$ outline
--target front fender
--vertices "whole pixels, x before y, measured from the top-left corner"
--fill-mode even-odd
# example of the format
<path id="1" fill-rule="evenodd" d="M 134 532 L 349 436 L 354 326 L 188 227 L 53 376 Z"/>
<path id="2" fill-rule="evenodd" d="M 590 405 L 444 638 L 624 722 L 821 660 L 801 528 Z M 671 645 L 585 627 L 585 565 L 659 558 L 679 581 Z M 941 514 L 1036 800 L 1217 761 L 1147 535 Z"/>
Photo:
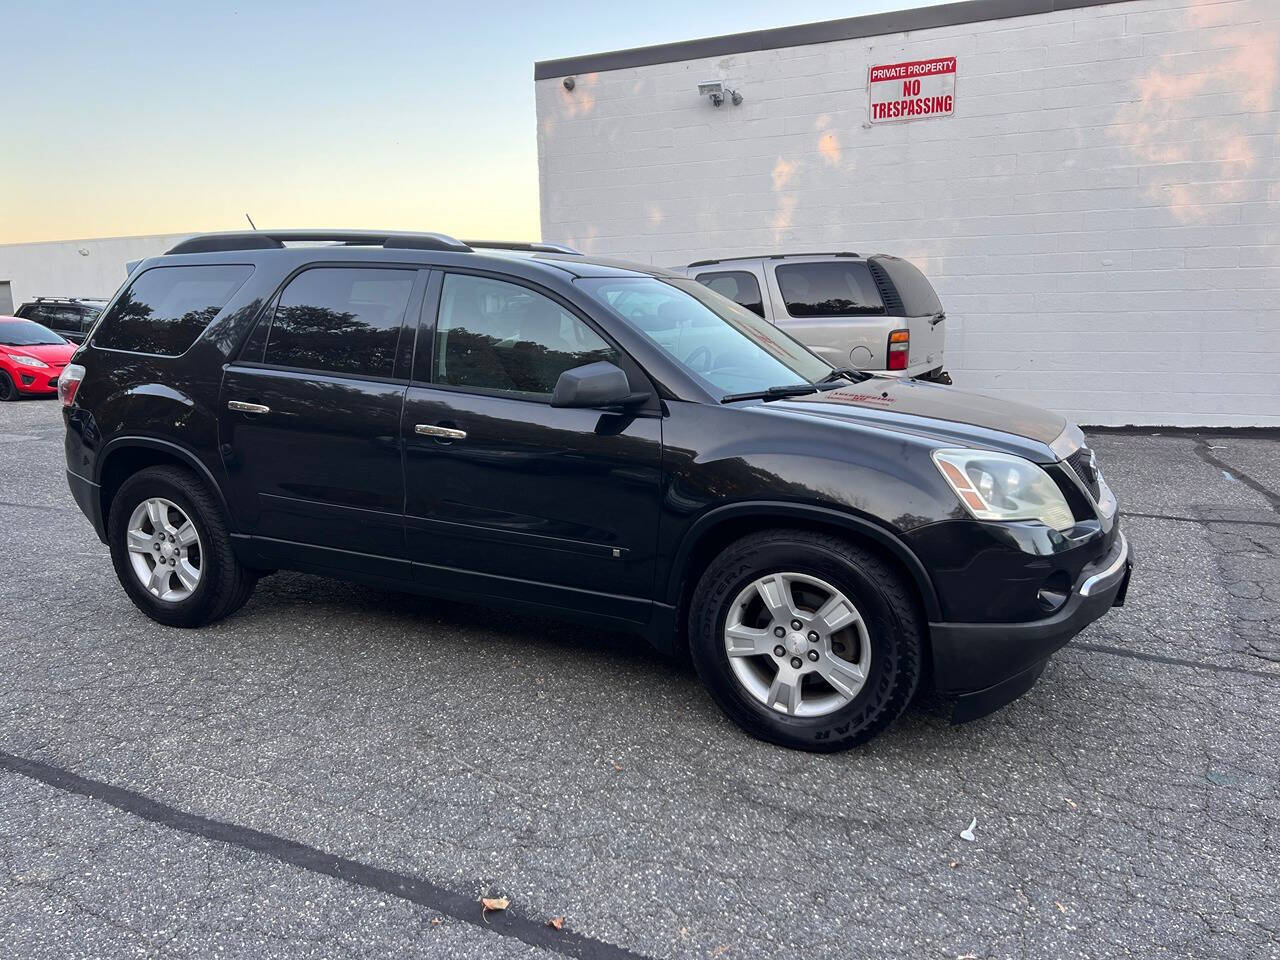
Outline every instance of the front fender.
<path id="1" fill-rule="evenodd" d="M 731 503 L 709 509 L 689 526 L 677 548 L 665 586 L 665 602 L 673 607 L 678 604 L 690 560 L 699 542 L 723 525 L 750 518 L 759 520 L 763 526 L 771 522 L 805 522 L 833 529 L 839 529 L 874 542 L 897 560 L 911 577 L 917 588 L 927 616 L 931 621 L 942 617 L 937 593 L 929 573 L 909 546 L 892 531 L 868 519 L 839 510 L 813 505 L 781 501 L 751 500 Z"/>

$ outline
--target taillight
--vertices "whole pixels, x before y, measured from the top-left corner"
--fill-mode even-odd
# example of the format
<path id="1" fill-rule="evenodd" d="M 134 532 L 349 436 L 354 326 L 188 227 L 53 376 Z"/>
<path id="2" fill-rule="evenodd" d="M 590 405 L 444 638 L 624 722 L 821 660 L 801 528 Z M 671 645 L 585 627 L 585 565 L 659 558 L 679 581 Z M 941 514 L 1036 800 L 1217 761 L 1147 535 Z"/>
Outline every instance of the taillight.
<path id="1" fill-rule="evenodd" d="M 58 379 L 58 396 L 62 407 L 70 406 L 74 401 L 78 388 L 86 373 L 84 366 L 77 364 L 69 364 L 64 369 Z"/>
<path id="2" fill-rule="evenodd" d="M 907 329 L 891 331 L 888 338 L 887 370 L 906 370 L 908 366 L 910 342 L 910 334 Z"/>

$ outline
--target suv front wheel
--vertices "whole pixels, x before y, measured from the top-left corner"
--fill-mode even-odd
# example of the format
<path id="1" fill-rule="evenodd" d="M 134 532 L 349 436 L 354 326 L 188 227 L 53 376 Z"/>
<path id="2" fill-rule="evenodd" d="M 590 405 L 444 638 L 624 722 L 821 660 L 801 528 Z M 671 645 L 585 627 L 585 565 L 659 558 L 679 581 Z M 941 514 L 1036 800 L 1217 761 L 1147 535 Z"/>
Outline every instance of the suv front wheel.
<path id="1" fill-rule="evenodd" d="M 219 620 L 240 608 L 252 593 L 257 577 L 237 562 L 219 506 L 202 483 L 189 472 L 181 468 L 162 466 L 145 469 L 125 480 L 110 505 L 108 540 L 116 574 L 135 605 L 157 622 L 172 626 L 197 627 Z"/>
<path id="2" fill-rule="evenodd" d="M 691 651 L 697 671 L 723 711 L 753 736 L 789 747 L 819 751 L 845 750 L 877 735 L 902 713 L 915 691 L 921 675 L 922 631 L 914 597 L 900 575 L 876 554 L 837 537 L 800 530 L 773 530 L 746 537 L 725 548 L 702 575 L 693 598 L 689 621 Z"/>

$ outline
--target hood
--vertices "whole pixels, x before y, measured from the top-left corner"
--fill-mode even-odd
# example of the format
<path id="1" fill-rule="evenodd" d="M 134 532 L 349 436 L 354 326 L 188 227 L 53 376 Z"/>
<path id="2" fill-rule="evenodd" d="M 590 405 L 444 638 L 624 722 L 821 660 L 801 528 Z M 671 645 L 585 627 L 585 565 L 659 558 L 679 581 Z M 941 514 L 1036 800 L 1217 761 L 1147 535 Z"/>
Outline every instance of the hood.
<path id="1" fill-rule="evenodd" d="M 1033 406 L 963 391 L 951 386 L 885 377 L 874 377 L 866 381 L 811 396 L 771 402 L 767 405 L 789 411 L 907 432 L 937 440 L 945 444 L 974 445 L 1004 449 L 1045 463 L 1058 458 L 1042 449 L 1057 439 L 1068 425 L 1062 416 Z"/>
<path id="2" fill-rule="evenodd" d="M 0 345 L 0 349 L 12 354 L 24 354 L 38 359 L 52 366 L 62 366 L 69 362 L 71 357 L 77 349 L 77 345 L 70 343 L 57 344 L 16 346 Z"/>

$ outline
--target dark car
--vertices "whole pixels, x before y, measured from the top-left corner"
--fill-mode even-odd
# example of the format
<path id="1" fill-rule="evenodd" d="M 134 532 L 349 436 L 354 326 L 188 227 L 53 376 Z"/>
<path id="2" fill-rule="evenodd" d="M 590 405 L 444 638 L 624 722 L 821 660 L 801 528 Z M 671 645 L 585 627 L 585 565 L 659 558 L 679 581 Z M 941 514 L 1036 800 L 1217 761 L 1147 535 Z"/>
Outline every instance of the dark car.
<path id="1" fill-rule="evenodd" d="M 257 233 L 195 237 L 137 267 L 61 380 L 70 490 L 106 544 L 124 589 L 147 615 L 164 624 L 195 628 L 241 607 L 261 574 L 283 567 L 639 632 L 664 652 L 687 651 L 723 711 L 753 734 L 789 746 L 830 751 L 865 741 L 894 721 L 923 681 L 956 699 L 956 720 L 981 716 L 1030 688 L 1053 651 L 1124 598 L 1131 563 L 1112 497 L 1079 430 L 1055 414 L 931 384 L 836 370 L 776 327 L 688 277 L 536 246 L 502 251 L 433 234 Z"/>
<path id="2" fill-rule="evenodd" d="M 16 312 L 16 316 L 41 324 L 63 337 L 76 343 L 83 342 L 108 300 L 95 298 L 53 297 L 37 297 L 32 301 L 22 304 Z"/>

